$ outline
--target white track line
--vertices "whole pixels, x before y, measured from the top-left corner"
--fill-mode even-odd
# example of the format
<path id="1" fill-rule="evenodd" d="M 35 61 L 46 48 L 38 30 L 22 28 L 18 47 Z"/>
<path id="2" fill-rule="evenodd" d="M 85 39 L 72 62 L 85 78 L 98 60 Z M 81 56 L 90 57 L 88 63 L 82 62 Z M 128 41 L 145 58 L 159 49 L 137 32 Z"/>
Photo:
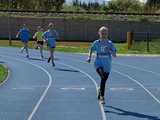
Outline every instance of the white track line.
<path id="1" fill-rule="evenodd" d="M 115 70 L 112 71 L 116 72 L 117 72 L 117 73 L 130 79 L 137 84 L 142 88 L 145 90 L 143 91 L 146 91 L 156 102 L 160 104 L 160 100 L 153 95 L 152 92 L 149 91 L 144 85 L 133 78 L 128 75 Z M 143 69 L 132 66 L 133 67 L 132 68 L 144 71 L 154 73 L 152 74 L 160 75 L 160 74 L 152 71 L 150 71 Z M 79 60 L 74 59 L 77 61 L 81 62 L 82 63 L 86 63 L 86 62 Z M 128 65 L 127 65 L 123 65 L 123 66 L 132 67 Z M 73 59 L 72 58 L 72 60 L 73 60 Z"/>
<path id="2" fill-rule="evenodd" d="M 120 72 L 116 70 L 113 70 L 113 72 L 115 72 L 121 75 L 122 76 L 129 78 L 131 80 L 137 84 L 147 92 L 156 102 L 160 104 L 160 100 L 153 95 L 147 88 L 144 88 L 146 87 L 135 79 L 128 75 Z"/>
<path id="3" fill-rule="evenodd" d="M 31 65 L 40 69 L 46 73 L 49 78 L 49 83 L 46 88 L 42 95 L 36 104 L 32 111 L 27 119 L 28 120 L 32 120 L 32 118 L 38 109 L 41 103 L 45 97 L 52 83 L 52 79 L 51 75 L 47 70 L 40 66 L 27 61 L 22 60 L 11 57 L 5 55 L 1 55 L 1 56 L 16 60 L 17 61 L 18 61 L 30 64 Z"/>
<path id="4" fill-rule="evenodd" d="M 88 77 L 94 84 L 96 88 L 96 91 L 98 91 L 98 85 L 94 79 L 87 73 L 80 69 L 76 67 L 72 66 L 71 65 L 60 62 L 56 62 L 60 64 L 68 67 L 79 71 L 81 73 Z M 99 104 L 101 110 L 102 116 L 102 120 L 106 120 L 106 114 L 105 114 L 103 105 L 100 103 Z"/>
<path id="5" fill-rule="evenodd" d="M 96 91 L 98 91 L 98 86 L 96 82 L 90 75 L 83 71 L 77 68 L 70 65 L 69 65 L 62 63 L 58 63 L 63 65 L 66 66 L 67 66 L 71 68 L 79 71 L 83 74 L 87 76 L 94 84 L 96 88 Z M 32 120 L 33 115 L 34 115 L 38 108 L 40 104 L 43 100 L 45 96 L 42 98 L 43 95 L 42 95 L 40 99 L 34 108 L 32 112 L 28 118 L 27 120 Z M 100 102 L 99 104 L 102 115 L 102 120 L 107 120 L 106 117 L 104 110 L 104 108 L 102 104 Z M 36 66 L 36 65 L 29 62 L 26 63 L 28 63 L 32 65 Z M 17 59 L 19 61 L 26 62 L 26 61 L 21 60 Z M 40 67 L 45 70 L 45 69 L 40 66 L 37 67 Z M 48 87 L 46 88 L 48 88 L 47 90 L 47 92 L 50 86 Z M 50 81 L 52 82 L 52 77 Z M 45 93 L 46 89 L 43 94 L 46 93 L 45 94 L 48 92 Z M 47 70 L 46 72 L 49 74 Z"/>
<path id="6" fill-rule="evenodd" d="M 119 65 L 131 68 L 136 69 L 142 71 L 147 72 L 160 76 L 160 73 L 159 73 L 149 70 L 142 68 L 137 67 L 130 65 L 126 64 L 126 65 L 115 62 L 112 63 L 118 65 Z"/>

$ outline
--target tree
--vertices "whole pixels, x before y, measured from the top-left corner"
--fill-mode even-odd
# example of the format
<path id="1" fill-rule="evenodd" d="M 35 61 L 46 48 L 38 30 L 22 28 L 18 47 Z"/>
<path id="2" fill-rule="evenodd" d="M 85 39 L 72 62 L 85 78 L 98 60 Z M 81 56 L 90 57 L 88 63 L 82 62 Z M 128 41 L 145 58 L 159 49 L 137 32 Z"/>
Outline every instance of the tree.
<path id="1" fill-rule="evenodd" d="M 112 0 L 108 2 L 108 3 L 104 8 L 105 11 L 109 11 L 118 12 L 116 11 L 123 12 L 137 12 L 142 11 L 143 7 L 142 3 L 138 0 Z"/>
<path id="2" fill-rule="evenodd" d="M 65 2 L 65 0 L 36 0 L 39 2 L 37 4 L 38 8 L 36 9 L 46 10 L 50 10 L 55 9 L 57 11 L 61 10 L 63 5 Z"/>
<path id="3" fill-rule="evenodd" d="M 159 9 L 160 5 L 160 0 L 147 0 L 146 5 L 146 9 L 149 10 L 155 11 Z"/>
<path id="4" fill-rule="evenodd" d="M 60 11 L 61 10 L 63 5 L 65 2 L 65 0 L 55 0 L 54 5 L 55 3 L 55 9 L 56 11 Z"/>
<path id="5" fill-rule="evenodd" d="M 9 9 L 14 9 L 29 10 L 51 10 L 53 9 L 58 11 L 62 9 L 62 7 L 65 2 L 65 0 L 0 0 L 0 8 L 6 9 L 11 8 Z"/>
<path id="6" fill-rule="evenodd" d="M 73 4 L 72 2 L 73 6 L 79 6 L 80 4 L 79 0 L 73 0 Z"/>
<path id="7" fill-rule="evenodd" d="M 147 0 L 146 4 L 149 6 L 156 6 L 160 5 L 160 0 Z"/>

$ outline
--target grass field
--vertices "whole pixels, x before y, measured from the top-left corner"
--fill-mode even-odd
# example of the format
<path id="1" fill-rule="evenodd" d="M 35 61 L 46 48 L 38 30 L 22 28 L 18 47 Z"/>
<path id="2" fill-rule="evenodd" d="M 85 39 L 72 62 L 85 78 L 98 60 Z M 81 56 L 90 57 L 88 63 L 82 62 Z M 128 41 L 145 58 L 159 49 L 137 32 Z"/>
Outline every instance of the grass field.
<path id="1" fill-rule="evenodd" d="M 150 42 L 150 50 L 151 51 L 147 52 L 146 42 L 142 41 L 144 42 L 135 42 L 132 48 L 128 50 L 127 48 L 127 44 L 125 43 L 115 43 L 115 45 L 119 54 L 160 54 L 160 40 L 158 40 Z M 83 53 L 88 53 L 89 49 L 91 45 L 91 43 L 89 42 L 57 42 L 57 46 L 56 51 L 66 52 Z M 20 41 L 12 41 L 12 46 L 10 47 L 22 47 L 22 45 Z M 8 48 L 9 44 L 9 41 L 7 40 L 0 40 L 0 46 L 7 46 Z M 36 45 L 34 41 L 30 41 L 29 43 L 29 47 L 31 48 L 35 48 Z M 44 48 L 45 49 L 47 49 L 46 45 Z"/>
<path id="2" fill-rule="evenodd" d="M 7 69 L 2 65 L 0 63 L 0 83 L 2 83 L 5 79 L 6 78 L 8 73 L 7 74 Z"/>
<path id="3" fill-rule="evenodd" d="M 87 53 L 88 53 L 89 49 L 91 45 L 91 43 L 89 42 L 57 42 L 56 52 L 57 51 L 66 52 Z M 127 48 L 125 43 L 119 43 L 115 44 L 117 48 L 119 53 L 125 53 L 127 52 Z M 12 46 L 10 47 L 22 47 L 22 45 L 20 41 L 12 41 Z M 0 46 L 6 46 L 8 47 L 9 45 L 9 41 L 7 40 L 0 40 Z M 34 41 L 30 41 L 29 43 L 29 47 L 31 48 L 35 48 L 36 45 Z M 44 48 L 46 49 L 46 45 Z"/>
<path id="4" fill-rule="evenodd" d="M 147 49 L 147 42 L 146 41 L 134 42 L 133 46 L 132 47 L 128 52 L 132 53 L 136 53 L 134 54 L 138 53 L 149 54 L 147 53 L 152 54 L 160 54 L 160 40 L 158 39 L 156 40 L 154 40 L 150 41 L 149 46 L 149 52 Z"/>

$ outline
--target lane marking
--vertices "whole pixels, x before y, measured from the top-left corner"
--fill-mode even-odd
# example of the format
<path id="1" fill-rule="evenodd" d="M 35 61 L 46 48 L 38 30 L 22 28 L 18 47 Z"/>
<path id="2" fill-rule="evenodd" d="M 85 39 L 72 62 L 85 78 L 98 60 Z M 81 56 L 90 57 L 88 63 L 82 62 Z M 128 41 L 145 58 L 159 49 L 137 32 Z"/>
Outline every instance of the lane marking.
<path id="1" fill-rule="evenodd" d="M 81 88 L 73 87 L 64 87 L 60 89 L 65 90 L 85 90 L 85 88 Z"/>
<path id="2" fill-rule="evenodd" d="M 135 82 L 145 90 L 154 100 L 160 104 L 160 102 L 148 89 L 143 86 L 143 84 L 142 84 L 133 78 L 126 74 L 124 74 L 118 71 L 114 70 L 114 72 L 116 72 L 123 76 L 124 76 L 130 79 Z M 152 71 L 148 70 L 141 68 L 143 69 L 136 67 L 132 66 L 132 68 L 138 69 L 141 70 L 148 72 L 150 72 L 157 75 L 160 75 L 160 74 Z M 95 85 L 97 89 L 98 84 L 97 86 L 97 82 L 96 84 L 93 82 Z M 84 74 L 86 72 L 83 73 L 83 71 L 81 72 L 82 71 L 78 69 L 79 71 Z M 79 60 L 78 60 L 76 60 L 82 62 L 83 63 L 87 63 Z M 88 73 L 89 77 L 88 75 L 89 79 L 91 77 L 92 78 Z M 104 110 L 103 105 L 102 107 L 103 112 Z M 70 65 L 69 66 L 66 64 L 64 65 L 69 67 Z M 71 68 L 76 68 L 72 66 L 71 66 Z M 130 66 L 131 67 L 130 65 L 126 66 L 129 67 Z M 105 115 L 105 120 L 106 120 L 106 116 Z M 91 78 L 92 82 L 94 79 L 92 80 Z"/>
<path id="3" fill-rule="evenodd" d="M 142 88 L 145 90 L 143 91 L 146 91 L 156 102 L 160 104 L 160 100 L 157 98 L 146 88 L 145 87 L 142 83 L 138 82 L 137 80 L 126 74 L 120 72 L 116 70 L 113 70 L 113 72 L 115 72 L 121 75 L 122 76 L 129 78 L 131 80 L 137 84 Z"/>
<path id="4" fill-rule="evenodd" d="M 145 91 L 159 104 L 160 104 L 160 100 L 153 95 L 152 92 L 150 92 L 146 87 L 145 89 L 144 85 L 133 78 L 128 75 L 127 75 L 115 70 L 112 71 L 115 72 L 116 72 L 123 76 L 124 76 L 130 79 L 136 83 L 143 89 L 145 90 L 143 91 Z M 147 71 L 145 72 L 150 72 L 157 75 L 160 75 L 160 74 L 152 71 L 150 71 L 143 69 L 138 69 L 140 70 Z M 79 60 L 73 59 L 75 60 L 82 63 L 86 64 L 86 62 Z M 139 68 L 134 67 L 137 69 Z M 71 60 L 73 60 L 72 58 Z M 92 64 L 92 63 L 91 62 L 91 64 Z"/>
<path id="5" fill-rule="evenodd" d="M 96 92 L 98 93 L 98 85 L 94 79 L 87 73 L 80 69 L 71 65 L 60 62 L 56 62 L 58 63 L 65 66 L 69 67 L 69 68 L 77 70 L 81 73 L 88 77 L 94 84 L 96 88 Z M 102 120 L 108 120 L 106 118 L 106 114 L 105 114 L 103 105 L 99 102 L 98 101 L 102 115 Z"/>
<path id="6" fill-rule="evenodd" d="M 40 66 L 27 61 L 22 60 L 10 57 L 8 54 L 8 56 L 4 55 L 0 55 L 2 56 L 10 59 L 15 59 L 13 60 L 19 61 L 25 63 L 27 63 L 31 65 L 40 69 L 46 73 L 49 79 L 49 81 L 48 85 L 47 85 L 45 90 L 44 91 L 42 95 L 34 107 L 32 111 L 27 119 L 28 120 L 32 120 L 32 118 L 38 109 L 41 103 L 45 97 L 52 83 L 52 79 L 51 75 L 47 70 Z"/>
<path id="7" fill-rule="evenodd" d="M 34 90 L 34 88 L 28 87 L 23 87 L 19 88 L 11 88 L 14 90 Z"/>
<path id="8" fill-rule="evenodd" d="M 118 65 L 119 65 L 131 68 L 136 69 L 142 71 L 147 72 L 160 76 L 160 73 L 159 73 L 149 70 L 142 68 L 137 67 L 130 65 L 126 64 L 126 65 L 115 62 L 112 63 Z"/>
<path id="9" fill-rule="evenodd" d="M 143 91 L 146 91 L 156 102 L 160 104 L 160 100 L 153 95 L 152 92 L 150 92 L 146 87 L 145 89 L 144 85 L 133 78 L 128 75 L 127 75 L 115 70 L 112 71 L 115 72 L 116 72 L 122 75 L 123 76 L 124 76 L 130 79 L 136 83 L 143 89 L 145 90 Z M 148 72 L 152 72 L 153 74 L 160 75 L 160 74 L 152 71 L 144 70 L 146 69 L 141 69 L 142 70 Z M 86 62 L 79 60 L 74 59 L 77 61 L 82 62 L 80 63 L 85 63 L 86 65 Z M 135 69 L 138 69 L 136 66 Z M 73 59 L 72 58 L 72 60 L 73 60 Z M 92 64 L 92 63 L 91 62 L 91 64 Z M 124 64 L 124 66 L 125 66 L 125 65 Z M 140 69 L 139 69 L 139 70 L 140 70 Z"/>
<path id="10" fill-rule="evenodd" d="M 98 92 L 98 85 L 94 79 L 87 73 L 77 68 L 70 65 L 68 65 L 63 63 L 57 62 L 65 66 L 67 66 L 71 68 L 79 71 L 83 74 L 87 76 L 94 84 L 96 88 L 97 94 Z M 102 115 L 102 120 L 108 120 L 106 118 L 106 114 L 105 114 L 103 105 L 99 102 L 98 101 Z M 41 102 L 38 101 L 38 102 L 35 107 L 34 109 L 27 120 L 31 120 L 33 116 L 37 110 Z M 36 64 L 31 64 L 33 63 L 28 62 L 29 64 L 34 65 Z M 23 61 L 22 59 L 23 62 L 25 62 L 27 61 Z M 19 59 L 16 60 L 18 60 L 21 61 Z M 42 67 L 40 66 L 39 66 L 37 67 Z M 47 70 L 46 72 L 48 72 Z"/>
<path id="11" fill-rule="evenodd" d="M 108 89 L 111 89 L 109 90 L 116 91 L 132 91 L 136 89 L 133 88 L 128 88 L 122 87 L 116 88 L 118 87 L 113 87 Z"/>

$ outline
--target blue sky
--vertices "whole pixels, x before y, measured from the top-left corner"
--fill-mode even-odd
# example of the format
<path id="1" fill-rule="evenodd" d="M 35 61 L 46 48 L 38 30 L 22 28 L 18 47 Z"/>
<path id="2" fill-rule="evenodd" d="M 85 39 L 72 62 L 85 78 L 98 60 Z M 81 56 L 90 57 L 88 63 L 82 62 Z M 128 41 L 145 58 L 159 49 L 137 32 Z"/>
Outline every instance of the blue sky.
<path id="1" fill-rule="evenodd" d="M 84 2 L 82 1 L 87 2 L 92 1 L 90 2 L 99 1 L 97 2 L 101 3 L 108 1 L 111 1 L 109 0 L 78 0 L 80 1 Z M 72 3 L 73 0 L 66 0 L 67 3 Z M 138 1 L 144 2 L 147 0 L 140 0 Z"/>
<path id="2" fill-rule="evenodd" d="M 100 3 L 102 3 L 106 1 L 110 1 L 108 0 L 78 0 L 84 2 L 89 2 L 89 1 L 93 2 L 98 1 Z M 66 0 L 67 3 L 72 3 L 73 0 Z"/>

